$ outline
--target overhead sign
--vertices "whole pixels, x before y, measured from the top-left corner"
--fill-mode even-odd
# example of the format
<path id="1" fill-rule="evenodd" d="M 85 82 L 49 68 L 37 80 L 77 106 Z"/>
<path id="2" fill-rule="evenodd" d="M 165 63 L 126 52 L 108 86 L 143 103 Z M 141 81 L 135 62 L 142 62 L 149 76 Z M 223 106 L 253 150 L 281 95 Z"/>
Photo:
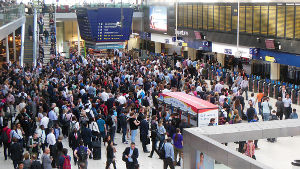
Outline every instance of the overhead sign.
<path id="1" fill-rule="evenodd" d="M 224 49 L 224 54 L 232 55 L 233 53 L 232 54 L 232 49 Z"/>
<path id="2" fill-rule="evenodd" d="M 180 30 L 182 31 L 176 30 L 175 29 L 175 34 L 179 35 L 180 36 L 189 36 L 189 32 L 188 31 Z"/>
<path id="3" fill-rule="evenodd" d="M 81 37 L 85 40 L 96 42 L 120 42 L 128 40 L 132 31 L 131 30 L 133 12 L 133 8 L 123 8 L 123 9 L 121 14 L 121 8 L 109 8 L 89 9 L 83 8 L 78 10 L 77 11 L 77 18 L 79 26 Z M 121 19 L 122 14 L 124 19 L 122 21 Z"/>
<path id="4" fill-rule="evenodd" d="M 124 43 L 123 42 L 121 43 L 110 44 L 102 43 L 104 44 L 99 44 L 97 43 L 95 47 L 96 50 L 107 49 L 123 49 L 124 47 Z"/>
<path id="5" fill-rule="evenodd" d="M 276 61 L 274 57 L 269 56 L 265 56 L 265 61 L 271 62 L 274 63 Z"/>

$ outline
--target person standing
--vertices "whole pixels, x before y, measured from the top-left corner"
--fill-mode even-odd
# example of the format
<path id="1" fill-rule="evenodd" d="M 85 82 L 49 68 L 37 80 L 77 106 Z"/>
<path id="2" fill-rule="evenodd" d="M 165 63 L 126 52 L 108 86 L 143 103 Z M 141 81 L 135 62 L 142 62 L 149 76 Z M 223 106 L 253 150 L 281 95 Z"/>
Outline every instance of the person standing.
<path id="1" fill-rule="evenodd" d="M 52 164 L 52 157 L 50 157 L 50 150 L 49 148 L 45 148 L 44 153 L 41 158 L 43 167 L 43 169 L 52 169 L 51 162 Z"/>
<path id="2" fill-rule="evenodd" d="M 249 100 L 249 106 L 251 106 L 247 109 L 246 113 L 248 122 L 252 121 L 254 119 L 254 115 L 256 115 L 256 111 L 254 107 L 253 108 L 253 104 L 251 100 Z"/>
<path id="3" fill-rule="evenodd" d="M 256 103 L 257 102 L 258 103 L 259 115 L 262 115 L 262 106 L 261 105 L 263 100 L 262 100 L 264 96 L 264 93 L 263 95 L 262 91 L 261 89 L 257 95 Z"/>
<path id="4" fill-rule="evenodd" d="M 88 147 L 90 150 L 92 146 L 91 147 L 92 139 L 92 133 L 90 128 L 88 128 L 88 123 L 85 123 L 84 126 L 81 131 L 81 137 L 84 143 L 84 146 Z M 90 153 L 89 155 L 91 155 Z"/>
<path id="5" fill-rule="evenodd" d="M 76 127 L 75 127 L 73 131 L 70 133 L 69 138 L 69 146 L 73 151 L 73 155 L 75 150 L 75 149 L 80 146 L 79 145 L 81 139 L 81 135 L 79 131 L 78 131 Z M 73 158 L 74 156 L 74 164 L 77 165 L 77 159 L 74 154 Z"/>
<path id="6" fill-rule="evenodd" d="M 155 114 L 153 117 L 152 115 L 151 128 L 151 135 L 152 149 L 150 155 L 148 157 L 152 158 L 154 151 L 157 152 L 158 155 L 157 146 L 157 133 L 158 135 L 157 130 L 157 117 Z"/>
<path id="7" fill-rule="evenodd" d="M 43 33 L 45 37 L 45 43 L 48 44 L 49 34 L 48 30 L 46 28 Z"/>
<path id="8" fill-rule="evenodd" d="M 278 99 L 275 105 L 277 108 L 277 114 L 276 114 L 279 119 L 282 120 L 283 118 L 284 108 L 284 104 L 281 97 L 278 97 Z"/>
<path id="9" fill-rule="evenodd" d="M 126 161 L 126 169 L 136 169 L 136 166 L 138 166 L 138 160 L 137 160 L 139 155 L 138 150 L 135 146 L 135 144 L 136 143 L 132 142 L 130 147 L 128 147 L 124 150 L 122 159 L 125 163 Z"/>
<path id="10" fill-rule="evenodd" d="M 105 143 L 104 140 L 105 142 L 105 139 L 107 131 L 105 123 L 105 120 L 103 120 L 103 115 L 99 114 L 99 119 L 97 121 L 98 126 L 100 133 L 100 137 L 99 137 L 101 140 L 101 136 L 105 145 Z"/>
<path id="11" fill-rule="evenodd" d="M 4 154 L 5 160 L 7 160 L 7 156 L 10 156 L 11 154 L 10 148 L 11 142 L 11 129 L 9 128 L 8 127 L 7 121 L 3 122 L 4 129 L 3 127 L 2 131 L 2 135 L 1 133 L 3 145 L 4 150 Z"/>
<path id="12" fill-rule="evenodd" d="M 264 100 L 262 104 L 260 105 L 262 106 L 263 118 L 264 121 L 269 121 L 270 120 L 270 116 L 271 112 L 269 102 L 267 101 L 269 101 L 267 97 L 262 100 Z"/>
<path id="13" fill-rule="evenodd" d="M 54 133 L 54 129 L 51 128 L 50 130 L 49 128 L 50 132 L 47 136 L 47 141 L 50 151 L 50 156 L 54 157 L 54 146 L 56 142 L 55 136 Z"/>
<path id="14" fill-rule="evenodd" d="M 291 108 L 292 100 L 290 98 L 289 94 L 286 94 L 286 98 L 283 99 L 284 107 L 284 111 L 285 119 L 289 119 L 290 117 L 291 112 Z"/>
<path id="15" fill-rule="evenodd" d="M 142 120 L 140 124 L 140 140 L 141 140 L 144 153 L 150 153 L 147 149 L 148 133 L 149 129 L 149 125 L 146 119 L 146 117 L 144 114 L 142 117 Z"/>
<path id="16" fill-rule="evenodd" d="M 182 159 L 181 155 L 183 152 L 183 137 L 180 132 L 180 130 L 178 127 L 176 130 L 176 134 L 174 134 L 172 138 L 173 138 L 174 148 L 174 160 L 176 164 L 178 166 L 180 166 L 181 160 Z M 179 155 L 179 161 L 176 163 L 177 159 L 177 155 Z"/>
<path id="17" fill-rule="evenodd" d="M 11 158 L 13 162 L 14 168 L 16 169 L 18 165 L 18 163 L 22 161 L 23 157 L 22 158 L 23 152 L 23 148 L 21 144 L 22 143 L 19 143 L 17 138 L 13 137 L 12 139 L 13 143 L 11 145 Z"/>
<path id="18" fill-rule="evenodd" d="M 140 123 L 136 118 L 136 115 L 132 112 L 131 111 L 130 116 L 129 122 L 131 133 L 131 142 L 134 143 L 135 143 L 135 138 L 137 134 L 137 130 Z"/>
<path id="19" fill-rule="evenodd" d="M 113 142 L 111 141 L 109 141 L 107 147 L 107 158 L 106 165 L 106 169 L 109 169 L 111 164 L 113 164 L 114 169 L 116 169 L 115 155 L 114 154 L 116 151 L 115 147 L 114 149 Z"/>
<path id="20" fill-rule="evenodd" d="M 163 161 L 164 165 L 164 169 L 167 169 L 168 167 L 168 166 L 172 169 L 174 169 L 174 161 L 175 163 L 174 154 L 174 148 L 172 144 L 171 143 L 171 138 L 167 138 L 167 142 L 165 143 L 163 149 L 164 147 L 165 153 L 165 159 Z"/>
<path id="21" fill-rule="evenodd" d="M 122 111 L 119 117 L 119 121 L 120 127 L 122 130 L 122 143 L 127 144 L 128 144 L 128 141 L 126 140 L 127 126 L 127 113 L 126 111 Z"/>
<path id="22" fill-rule="evenodd" d="M 161 119 L 158 125 L 157 132 L 158 139 L 160 142 L 159 141 L 159 146 L 158 150 L 161 150 L 163 144 L 165 140 L 166 130 L 163 125 L 163 119 Z"/>
<path id="23" fill-rule="evenodd" d="M 79 167 L 81 163 L 84 163 L 85 167 L 85 169 L 87 169 L 88 163 L 88 157 L 91 153 L 91 152 L 88 148 L 84 146 L 83 140 L 80 140 L 79 145 L 80 146 L 76 148 L 74 152 L 74 156 L 78 159 L 78 165 Z"/>
<path id="24" fill-rule="evenodd" d="M 71 169 L 71 158 L 68 154 L 68 149 L 64 148 L 62 151 L 62 154 L 59 158 L 59 163 L 58 161 L 59 166 L 58 164 L 58 169 Z"/>
<path id="25" fill-rule="evenodd" d="M 244 80 L 242 80 L 241 85 L 240 85 L 243 92 L 245 92 L 246 96 L 246 100 L 248 100 L 248 88 L 249 86 L 248 79 L 245 75 Z"/>

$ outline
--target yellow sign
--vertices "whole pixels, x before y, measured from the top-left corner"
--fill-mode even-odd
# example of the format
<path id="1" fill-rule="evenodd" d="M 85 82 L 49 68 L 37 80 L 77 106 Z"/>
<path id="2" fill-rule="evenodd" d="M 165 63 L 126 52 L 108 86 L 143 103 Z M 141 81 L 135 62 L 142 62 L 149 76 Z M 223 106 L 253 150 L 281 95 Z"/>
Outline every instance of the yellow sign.
<path id="1" fill-rule="evenodd" d="M 187 43 L 182 43 L 183 48 L 184 47 L 187 47 Z"/>
<path id="2" fill-rule="evenodd" d="M 271 62 L 275 62 L 275 58 L 270 56 L 265 56 L 265 61 Z"/>

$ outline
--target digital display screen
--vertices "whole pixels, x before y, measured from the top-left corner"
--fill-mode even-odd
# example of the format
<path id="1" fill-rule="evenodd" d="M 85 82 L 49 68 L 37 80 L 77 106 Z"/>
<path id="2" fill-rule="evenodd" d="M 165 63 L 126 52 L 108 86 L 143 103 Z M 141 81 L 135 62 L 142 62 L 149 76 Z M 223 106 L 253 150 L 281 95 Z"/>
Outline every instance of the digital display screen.
<path id="1" fill-rule="evenodd" d="M 159 6 L 153 6 L 151 7 L 150 8 L 149 15 L 150 25 L 150 29 L 158 31 L 167 31 L 167 7 Z"/>
<path id="2" fill-rule="evenodd" d="M 120 8 L 100 8 L 98 9 L 86 9 L 78 10 L 77 15 L 79 26 L 81 37 L 85 40 L 96 42 L 120 42 L 128 40 L 132 31 L 131 30 L 132 23 L 133 9 L 129 8 L 123 8 L 123 13 Z M 121 19 L 122 14 L 124 16 L 123 22 Z"/>

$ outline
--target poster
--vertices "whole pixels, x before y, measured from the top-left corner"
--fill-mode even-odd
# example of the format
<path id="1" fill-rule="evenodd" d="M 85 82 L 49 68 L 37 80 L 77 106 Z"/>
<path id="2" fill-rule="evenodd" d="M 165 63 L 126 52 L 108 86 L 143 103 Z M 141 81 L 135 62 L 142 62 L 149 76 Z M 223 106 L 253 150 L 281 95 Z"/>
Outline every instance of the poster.
<path id="1" fill-rule="evenodd" d="M 196 164 L 195 169 L 214 169 L 214 159 L 213 159 L 207 155 L 199 151 L 197 151 L 196 154 Z"/>
<path id="2" fill-rule="evenodd" d="M 150 8 L 149 18 L 150 22 L 150 29 L 158 31 L 167 31 L 167 7 L 161 6 L 153 6 L 151 7 Z"/>
<path id="3" fill-rule="evenodd" d="M 210 120 L 211 118 L 215 118 L 215 123 L 216 123 L 215 125 L 219 124 L 218 123 L 218 109 L 213 110 L 207 111 L 203 113 L 199 113 L 198 116 L 198 125 L 199 127 L 204 126 L 208 126 L 209 122 L 210 124 Z"/>

